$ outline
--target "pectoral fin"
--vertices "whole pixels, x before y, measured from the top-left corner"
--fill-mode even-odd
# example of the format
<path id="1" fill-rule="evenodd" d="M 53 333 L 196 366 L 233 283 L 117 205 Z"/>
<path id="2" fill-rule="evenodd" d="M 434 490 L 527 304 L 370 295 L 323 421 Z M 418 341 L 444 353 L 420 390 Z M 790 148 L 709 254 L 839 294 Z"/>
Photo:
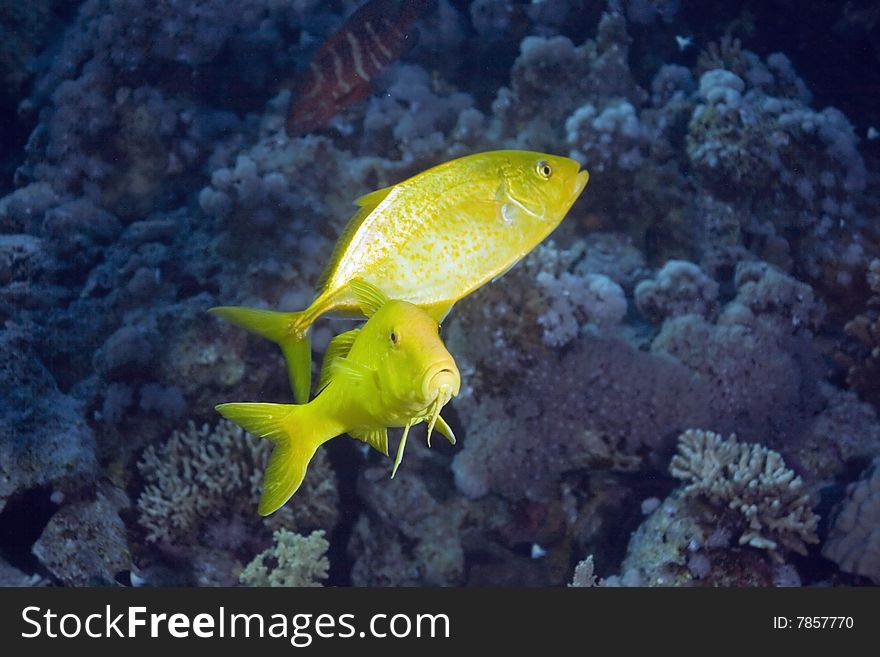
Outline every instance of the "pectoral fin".
<path id="1" fill-rule="evenodd" d="M 332 366 L 335 360 L 346 357 L 350 351 L 351 347 L 360 331 L 360 329 L 354 329 L 336 336 L 330 341 L 327 347 L 320 375 L 318 390 L 319 392 L 325 388 L 332 379 Z"/>
<path id="2" fill-rule="evenodd" d="M 328 365 L 329 375 L 329 381 L 338 377 L 342 377 L 353 383 L 369 383 L 375 381 L 375 371 L 367 366 L 353 361 L 345 357 L 337 357 Z"/>

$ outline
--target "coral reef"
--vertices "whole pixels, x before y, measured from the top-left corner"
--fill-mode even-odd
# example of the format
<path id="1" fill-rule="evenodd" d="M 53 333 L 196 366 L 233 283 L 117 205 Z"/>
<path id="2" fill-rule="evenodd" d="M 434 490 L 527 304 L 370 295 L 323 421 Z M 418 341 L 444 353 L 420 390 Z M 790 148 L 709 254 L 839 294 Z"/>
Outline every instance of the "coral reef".
<path id="1" fill-rule="evenodd" d="M 804 491 L 802 479 L 785 465 L 780 454 L 759 445 L 749 445 L 738 442 L 733 435 L 726 440 L 712 431 L 688 430 L 680 436 L 677 453 L 670 462 L 670 472 L 674 477 L 688 482 L 683 491 L 684 497 L 698 497 L 716 507 L 720 513 L 732 512 L 739 515 L 737 519 L 721 518 L 721 524 L 732 530 L 737 543 L 775 552 L 789 549 L 806 555 L 806 544 L 819 542 L 815 532 L 819 518 L 812 512 L 809 494 Z"/>
<path id="2" fill-rule="evenodd" d="M 833 518 L 827 539 L 822 548 L 823 555 L 838 564 L 841 570 L 870 578 L 875 584 L 880 583 L 880 459 L 875 459 L 873 463 L 867 468 L 860 479 L 848 486 L 846 498 L 840 504 Z"/>
<path id="3" fill-rule="evenodd" d="M 580 276 L 564 271 L 557 278 L 546 272 L 540 272 L 535 281 L 543 288 L 543 292 L 549 302 L 549 306 L 537 319 L 538 323 L 545 327 L 543 339 L 547 345 L 558 347 L 566 344 L 576 337 L 582 325 L 587 324 L 606 330 L 618 324 L 626 314 L 627 304 L 623 289 L 605 275 L 588 273 Z"/>
<path id="4" fill-rule="evenodd" d="M 702 383 L 710 416 L 718 430 L 763 436 L 762 442 L 777 444 L 792 443 L 811 419 L 810 410 L 819 408 L 816 381 L 824 370 L 820 355 L 812 339 L 812 332 L 824 314 L 822 304 L 816 301 L 809 287 L 765 264 L 746 262 L 737 266 L 735 280 L 737 296 L 721 309 L 717 321 L 711 322 L 693 313 L 666 320 L 651 344 L 652 353 L 671 355 L 689 368 Z"/>
<path id="5" fill-rule="evenodd" d="M 33 3 L 20 4 L 4 2 L 0 8 L 0 96 L 14 98 L 18 96 L 28 80 L 33 74 L 31 62 L 45 46 L 52 23 L 52 1 L 38 1 Z"/>
<path id="6" fill-rule="evenodd" d="M 38 487 L 49 487 L 62 493 L 71 492 L 94 481 L 99 470 L 94 451 L 95 437 L 85 420 L 81 401 L 61 391 L 39 357 L 32 351 L 30 330 L 7 322 L 6 328 L 0 329 L 0 350 L 4 355 L 0 369 L 4 402 L 0 415 L 0 512 L 11 497 Z"/>
<path id="7" fill-rule="evenodd" d="M 125 526 L 120 516 L 120 511 L 129 505 L 128 499 L 123 491 L 100 486 L 94 500 L 85 500 L 66 505 L 53 515 L 40 537 L 33 546 L 33 553 L 48 570 L 62 583 L 69 586 L 106 586 L 114 584 L 132 568 Z"/>
<path id="8" fill-rule="evenodd" d="M 281 528 L 274 533 L 272 547 L 259 554 L 245 567 L 240 576 L 241 583 L 247 586 L 278 587 L 313 587 L 322 586 L 320 581 L 327 578 L 329 563 L 325 555 L 329 546 L 323 530 L 314 531 L 307 536 Z"/>
<path id="9" fill-rule="evenodd" d="M 800 586 L 801 580 L 792 564 L 773 557 L 768 551 L 739 546 L 728 528 L 718 523 L 716 511 L 679 492 L 674 492 L 632 533 L 619 574 L 604 578 L 602 582 L 604 586 Z"/>
<path id="10" fill-rule="evenodd" d="M 682 315 L 694 314 L 711 319 L 717 312 L 719 287 L 717 282 L 710 278 L 696 265 L 687 261 L 670 260 L 658 271 L 656 279 L 647 279 L 639 282 L 634 292 L 636 303 L 639 311 L 655 323 L 662 323 L 665 319 Z"/>
<path id="11" fill-rule="evenodd" d="M 572 580 L 569 586 L 583 588 L 596 586 L 597 582 L 594 573 L 593 557 L 590 555 L 578 563 L 575 568 Z"/>
<path id="12" fill-rule="evenodd" d="M 261 476 L 271 452 L 271 443 L 254 439 L 233 423 L 222 420 L 212 429 L 206 424 L 199 428 L 191 422 L 185 431 L 176 431 L 161 448 L 147 447 L 137 466 L 145 482 L 144 490 L 137 502 L 140 523 L 146 531 L 147 541 L 175 544 L 192 542 L 206 520 L 224 518 L 239 514 L 246 517 L 254 515 L 260 492 Z M 332 528 L 339 516 L 335 476 L 325 456 L 316 456 L 295 504 L 289 505 L 264 521 L 267 525 L 305 528 L 320 527 Z"/>
<path id="13" fill-rule="evenodd" d="M 372 93 L 311 134 L 289 138 L 283 124 L 297 79 L 323 41 L 364 1 L 83 0 L 0 7 L 0 112 L 9 128 L 0 161 L 0 535 L 0 581 L 16 585 L 313 585 L 552 585 L 601 583 L 607 585 L 736 585 L 861 584 L 877 581 L 874 503 L 880 447 L 880 244 L 876 142 L 868 127 L 880 125 L 880 111 L 845 83 L 877 79 L 876 66 L 841 67 L 871 28 L 851 10 L 826 3 L 804 20 L 828 34 L 828 47 L 814 49 L 771 3 L 693 5 L 672 0 L 432 1 L 417 23 L 419 42 L 375 80 Z M 571 155 L 592 172 L 589 186 L 552 237 L 505 275 L 455 304 L 441 331 L 462 372 L 462 390 L 448 410 L 459 444 L 423 447 L 412 436 L 407 466 L 390 482 L 385 461 L 344 441 L 318 453 L 298 497 L 266 520 L 254 512 L 269 446 L 216 419 L 212 406 L 230 398 L 288 403 L 291 391 L 275 346 L 218 322 L 205 310 L 224 303 L 295 311 L 304 308 L 358 197 L 460 155 L 508 147 Z M 812 509 L 827 509 L 848 484 L 848 494 L 831 516 L 823 553 L 809 547 L 823 532 Z M 312 333 L 316 358 L 347 324 L 323 319 Z"/>
<path id="14" fill-rule="evenodd" d="M 860 314 L 844 325 L 845 334 L 855 342 L 855 348 L 851 350 L 842 350 L 837 355 L 837 360 L 846 370 L 847 384 L 867 401 L 880 409 L 880 259 L 875 259 L 870 262 L 867 274 L 867 281 L 872 295 L 868 301 L 868 309 L 864 314 Z"/>
<path id="15" fill-rule="evenodd" d="M 9 564 L 4 560 L 0 558 L 0 586 L 5 587 L 26 587 L 39 585 L 40 581 L 40 577 L 36 575 L 30 576 Z"/>
<path id="16" fill-rule="evenodd" d="M 387 466 L 367 468 L 359 479 L 359 489 L 369 511 L 358 521 L 349 548 L 350 553 L 355 556 L 352 572 L 352 583 L 357 586 L 396 585 L 453 585 L 462 583 L 464 575 L 464 555 L 461 532 L 467 513 L 466 507 L 460 499 L 442 502 L 434 498 L 422 478 L 413 474 L 410 462 L 407 468 L 399 472 L 393 481 L 389 479 Z"/>

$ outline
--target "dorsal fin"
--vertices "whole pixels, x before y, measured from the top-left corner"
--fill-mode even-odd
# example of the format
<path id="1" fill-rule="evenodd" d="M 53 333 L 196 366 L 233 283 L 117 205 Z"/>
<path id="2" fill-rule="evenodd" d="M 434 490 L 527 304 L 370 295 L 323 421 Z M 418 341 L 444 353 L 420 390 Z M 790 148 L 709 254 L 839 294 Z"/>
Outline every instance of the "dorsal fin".
<path id="1" fill-rule="evenodd" d="M 318 392 L 325 388 L 332 378 L 333 369 L 332 364 L 336 359 L 346 357 L 351 349 L 352 345 L 360 332 L 359 328 L 338 335 L 331 339 L 326 350 L 319 381 Z"/>
<path id="2" fill-rule="evenodd" d="M 392 185 L 378 189 L 363 195 L 356 199 L 354 203 L 361 208 L 367 209 L 371 211 L 380 203 L 384 200 L 390 192 L 396 185 Z"/>
<path id="3" fill-rule="evenodd" d="M 356 298 L 361 310 L 367 318 L 371 317 L 384 305 L 388 302 L 388 299 L 382 291 L 372 284 L 367 282 L 362 279 L 354 279 L 349 282 L 349 286 L 354 294 Z"/>
<path id="4" fill-rule="evenodd" d="M 326 267 L 319 278 L 317 289 L 322 290 L 337 266 L 340 259 L 363 222 L 388 195 L 396 185 L 392 185 L 374 191 L 364 195 L 355 200 L 355 204 L 359 207 L 358 211 L 353 215 L 339 237 Z"/>

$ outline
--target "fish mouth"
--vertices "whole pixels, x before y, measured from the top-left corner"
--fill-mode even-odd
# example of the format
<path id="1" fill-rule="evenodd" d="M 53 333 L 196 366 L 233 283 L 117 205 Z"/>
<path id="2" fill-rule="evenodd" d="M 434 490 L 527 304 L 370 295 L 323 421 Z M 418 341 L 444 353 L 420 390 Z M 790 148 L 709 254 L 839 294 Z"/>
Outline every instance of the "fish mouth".
<path id="1" fill-rule="evenodd" d="M 583 191 L 589 179 L 589 172 L 585 169 L 584 169 L 577 172 L 570 180 L 570 190 L 569 195 L 572 204 L 578 198 Z"/>
<path id="2" fill-rule="evenodd" d="M 446 400 L 444 404 L 452 397 L 456 396 L 460 390 L 460 374 L 454 362 L 449 361 L 434 364 L 428 368 L 423 378 L 423 398 L 431 402 L 435 401 L 438 397 L 446 396 Z"/>
<path id="3" fill-rule="evenodd" d="M 424 418 L 428 422 L 427 435 L 427 443 L 430 448 L 432 432 L 442 409 L 460 390 L 460 374 L 453 360 L 437 363 L 428 369 L 424 378 L 423 391 L 426 400 L 429 400 Z"/>

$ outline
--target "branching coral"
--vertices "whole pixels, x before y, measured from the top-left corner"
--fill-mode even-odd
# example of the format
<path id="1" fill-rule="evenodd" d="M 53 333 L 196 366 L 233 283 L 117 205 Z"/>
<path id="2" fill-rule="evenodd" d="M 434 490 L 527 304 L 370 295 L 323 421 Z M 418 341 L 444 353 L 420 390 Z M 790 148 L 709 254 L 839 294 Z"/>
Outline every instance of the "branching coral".
<path id="1" fill-rule="evenodd" d="M 273 546 L 256 556 L 246 567 L 240 575 L 240 582 L 247 586 L 278 587 L 314 587 L 323 586 L 320 582 L 328 577 L 329 561 L 325 555 L 329 546 L 323 530 L 314 531 L 307 536 L 279 528 L 274 534 L 274 542 Z"/>
<path id="2" fill-rule="evenodd" d="M 185 431 L 176 431 L 162 447 L 149 446 L 137 464 L 146 484 L 137 504 L 140 523 L 146 531 L 148 541 L 176 544 L 192 543 L 205 520 L 239 514 L 255 517 L 262 476 L 272 445 L 267 441 L 258 441 L 230 422 L 222 421 L 214 429 L 204 424 L 200 429 L 191 421 Z M 308 476 L 296 499 L 277 513 L 263 521 L 270 526 L 333 527 L 338 515 L 335 477 L 324 455 L 320 451 L 313 462 Z"/>
<path id="3" fill-rule="evenodd" d="M 726 523 L 739 534 L 738 544 L 771 551 L 792 550 L 806 555 L 806 544 L 819 542 L 815 531 L 820 518 L 811 510 L 810 495 L 804 492 L 802 479 L 786 466 L 780 454 L 760 445 L 739 443 L 734 435 L 727 439 L 710 431 L 688 430 L 679 437 L 678 452 L 670 462 L 670 472 L 674 477 L 689 482 L 684 489 L 684 495 L 701 498 L 723 511 L 722 523 Z"/>
<path id="4" fill-rule="evenodd" d="M 589 555 L 577 564 L 571 582 L 568 586 L 575 587 L 593 587 L 597 585 L 597 579 L 594 573 L 594 567 L 593 556 Z"/>
<path id="5" fill-rule="evenodd" d="M 847 495 L 838 508 L 832 522 L 828 538 L 822 548 L 823 555 L 837 563 L 843 571 L 868 577 L 880 585 L 880 456 L 865 471 L 861 478 L 847 487 Z"/>

